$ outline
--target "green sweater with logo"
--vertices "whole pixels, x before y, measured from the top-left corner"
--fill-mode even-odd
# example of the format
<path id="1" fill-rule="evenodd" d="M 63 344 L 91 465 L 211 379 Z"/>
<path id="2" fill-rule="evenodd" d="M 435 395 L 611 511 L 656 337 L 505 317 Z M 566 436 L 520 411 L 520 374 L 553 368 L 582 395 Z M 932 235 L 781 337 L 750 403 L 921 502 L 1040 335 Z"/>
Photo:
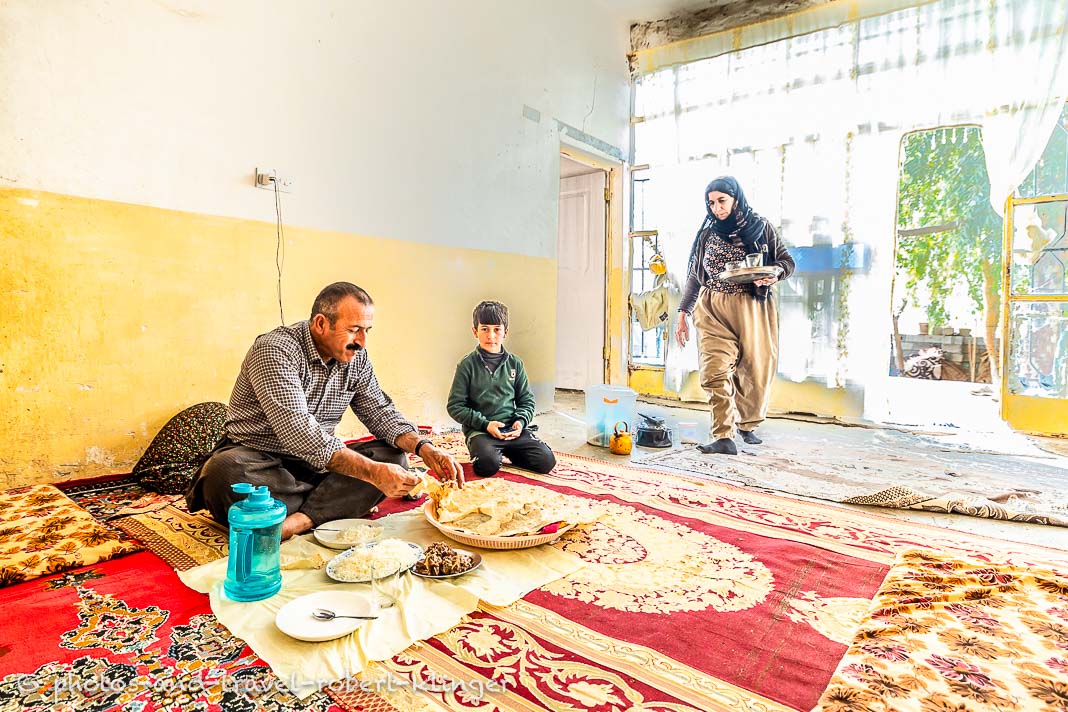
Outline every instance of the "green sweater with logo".
<path id="1" fill-rule="evenodd" d="M 499 421 L 510 425 L 518 419 L 523 421 L 524 427 L 534 418 L 535 399 L 530 387 L 522 360 L 514 354 L 507 353 L 495 370 L 491 370 L 476 349 L 461 360 L 457 366 L 447 404 L 447 413 L 461 425 L 466 439 L 485 432 L 490 421 Z"/>

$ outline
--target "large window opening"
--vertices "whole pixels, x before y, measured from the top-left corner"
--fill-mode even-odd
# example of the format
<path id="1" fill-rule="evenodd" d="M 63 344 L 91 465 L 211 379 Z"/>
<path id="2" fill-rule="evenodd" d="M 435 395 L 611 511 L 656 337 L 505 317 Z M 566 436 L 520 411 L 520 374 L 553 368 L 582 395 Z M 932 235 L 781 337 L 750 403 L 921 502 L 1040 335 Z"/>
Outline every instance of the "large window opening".
<path id="1" fill-rule="evenodd" d="M 991 364 L 997 364 L 997 329 L 1000 316 L 1002 221 L 990 204 L 990 188 L 979 127 L 957 126 L 910 133 L 902 139 L 898 193 L 893 312 L 894 329 L 890 362 L 890 375 L 926 380 L 991 382 Z"/>

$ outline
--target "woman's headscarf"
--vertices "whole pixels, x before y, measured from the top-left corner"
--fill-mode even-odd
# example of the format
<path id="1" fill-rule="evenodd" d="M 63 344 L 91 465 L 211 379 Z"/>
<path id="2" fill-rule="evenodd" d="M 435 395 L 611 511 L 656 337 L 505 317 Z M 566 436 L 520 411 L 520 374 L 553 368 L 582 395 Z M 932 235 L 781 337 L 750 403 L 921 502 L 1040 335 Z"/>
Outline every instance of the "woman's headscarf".
<path id="1" fill-rule="evenodd" d="M 731 176 L 721 176 L 711 181 L 705 189 L 703 195 L 712 233 L 727 243 L 733 244 L 735 236 L 741 239 L 748 253 L 763 252 L 765 243 L 765 230 L 764 219 L 752 210 L 747 201 L 743 191 L 735 178 Z M 728 195 L 734 199 L 732 210 L 724 220 L 717 220 L 707 200 L 708 194 L 714 190 Z"/>
<path id="2" fill-rule="evenodd" d="M 702 195 L 702 199 L 706 206 L 707 216 L 699 229 L 690 253 L 689 262 L 689 271 L 693 271 L 700 257 L 697 252 L 703 234 L 707 232 L 732 245 L 736 236 L 740 239 L 748 253 L 761 253 L 766 264 L 768 259 L 768 248 L 764 218 L 752 210 L 737 180 L 731 176 L 720 176 L 711 181 L 706 187 Z M 723 192 L 735 200 L 730 213 L 725 220 L 717 220 L 707 199 L 708 193 L 713 191 Z M 749 284 L 749 290 L 753 297 L 761 301 L 767 298 L 770 288 Z"/>

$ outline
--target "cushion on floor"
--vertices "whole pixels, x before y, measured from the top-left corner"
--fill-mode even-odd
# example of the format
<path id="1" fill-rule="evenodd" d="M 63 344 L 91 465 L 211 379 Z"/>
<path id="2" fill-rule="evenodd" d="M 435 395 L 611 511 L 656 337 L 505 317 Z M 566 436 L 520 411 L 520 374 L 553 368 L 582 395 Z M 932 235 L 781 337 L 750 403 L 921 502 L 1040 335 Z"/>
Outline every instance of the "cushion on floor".
<path id="1" fill-rule="evenodd" d="M 119 555 L 142 550 L 141 546 L 122 534 L 102 524 L 52 485 L 31 485 L 0 492 L 0 587 L 107 560 Z"/>
<path id="2" fill-rule="evenodd" d="M 155 437 L 133 469 L 141 484 L 148 489 L 167 494 L 184 494 L 201 466 L 223 437 L 226 414 L 226 405 L 219 402 L 207 402 L 194 405 L 182 411 L 169 420 Z"/>

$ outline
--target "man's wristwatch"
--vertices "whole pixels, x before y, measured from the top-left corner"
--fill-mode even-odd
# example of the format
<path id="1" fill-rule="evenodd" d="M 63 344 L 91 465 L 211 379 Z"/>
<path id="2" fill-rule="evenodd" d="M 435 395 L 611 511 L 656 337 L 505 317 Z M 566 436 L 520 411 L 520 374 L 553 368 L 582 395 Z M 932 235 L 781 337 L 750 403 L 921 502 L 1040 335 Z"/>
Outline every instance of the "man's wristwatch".
<path id="1" fill-rule="evenodd" d="M 412 452 L 417 456 L 420 456 L 420 449 L 425 445 L 432 445 L 431 441 L 427 439 L 421 439 L 416 445 Z"/>

